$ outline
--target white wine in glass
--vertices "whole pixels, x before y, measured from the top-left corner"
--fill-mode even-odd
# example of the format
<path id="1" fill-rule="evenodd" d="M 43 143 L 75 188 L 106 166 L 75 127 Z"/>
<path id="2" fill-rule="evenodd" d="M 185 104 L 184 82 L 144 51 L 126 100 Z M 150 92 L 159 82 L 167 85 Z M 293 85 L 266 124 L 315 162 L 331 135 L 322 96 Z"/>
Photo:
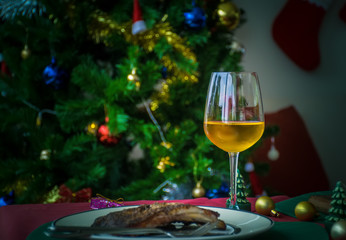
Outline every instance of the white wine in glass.
<path id="1" fill-rule="evenodd" d="M 206 135 L 211 142 L 219 148 L 227 152 L 229 156 L 230 166 L 230 191 L 229 208 L 234 209 L 239 209 L 236 198 L 237 194 L 237 177 L 238 159 L 239 153 L 249 148 L 257 142 L 261 137 L 264 131 L 264 115 L 260 87 L 257 73 L 253 72 L 213 72 L 210 81 L 206 101 L 204 116 L 204 130 Z"/>

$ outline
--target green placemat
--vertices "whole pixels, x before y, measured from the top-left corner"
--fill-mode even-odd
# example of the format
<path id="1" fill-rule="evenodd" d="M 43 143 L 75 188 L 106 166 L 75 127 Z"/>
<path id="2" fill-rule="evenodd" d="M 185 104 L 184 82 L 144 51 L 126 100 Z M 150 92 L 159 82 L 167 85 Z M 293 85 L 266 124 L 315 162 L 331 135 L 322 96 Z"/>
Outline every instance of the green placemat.
<path id="1" fill-rule="evenodd" d="M 275 204 L 275 209 L 280 212 L 286 215 L 293 217 L 295 217 L 295 215 L 294 211 L 296 206 L 299 202 L 306 201 L 311 197 L 309 196 L 320 195 L 331 195 L 332 193 L 332 191 L 325 191 L 321 192 L 317 192 L 309 193 L 292 198 L 279 202 Z"/>
<path id="2" fill-rule="evenodd" d="M 285 240 L 304 240 L 308 239 L 321 240 L 328 240 L 329 238 L 327 233 L 325 229 L 321 226 L 315 223 L 307 222 L 275 222 L 274 226 L 268 231 L 257 236 L 251 239 L 260 240 L 278 240 L 276 239 Z M 50 238 L 44 235 L 44 230 L 52 223 L 47 223 L 42 225 L 31 233 L 26 240 L 62 240 L 55 238 Z"/>
<path id="3" fill-rule="evenodd" d="M 311 197 L 309 196 L 324 195 L 332 195 L 332 191 L 324 191 L 320 192 L 315 192 L 309 193 L 292 198 L 276 203 L 275 208 L 277 211 L 292 217 L 296 217 L 294 211 L 296 206 L 299 202 L 306 201 Z M 325 228 L 329 234 L 332 225 L 333 223 L 326 221 L 325 220 L 326 215 L 322 213 L 318 213 L 320 214 L 311 221 L 311 222 L 324 224 Z"/>

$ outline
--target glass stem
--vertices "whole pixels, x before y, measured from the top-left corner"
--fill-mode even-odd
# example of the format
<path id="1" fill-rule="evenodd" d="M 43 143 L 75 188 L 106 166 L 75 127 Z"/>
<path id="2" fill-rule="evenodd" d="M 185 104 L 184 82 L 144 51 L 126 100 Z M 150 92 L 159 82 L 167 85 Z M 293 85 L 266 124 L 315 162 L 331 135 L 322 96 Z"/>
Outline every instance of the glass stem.
<path id="1" fill-rule="evenodd" d="M 229 152 L 230 172 L 230 197 L 228 205 L 228 208 L 235 209 L 237 209 L 238 211 L 239 208 L 237 204 L 237 176 L 238 162 L 239 152 L 233 153 L 235 152 Z"/>

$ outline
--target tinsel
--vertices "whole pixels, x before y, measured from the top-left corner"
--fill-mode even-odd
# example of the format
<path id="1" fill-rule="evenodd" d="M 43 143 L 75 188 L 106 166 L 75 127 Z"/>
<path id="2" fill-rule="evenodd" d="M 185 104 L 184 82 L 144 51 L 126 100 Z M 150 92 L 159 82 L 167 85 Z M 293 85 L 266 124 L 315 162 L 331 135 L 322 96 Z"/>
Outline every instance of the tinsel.
<path id="1" fill-rule="evenodd" d="M 184 39 L 174 32 L 169 23 L 164 21 L 168 18 L 166 14 L 160 22 L 156 24 L 151 28 L 142 33 L 134 35 L 131 32 L 132 23 L 128 22 L 123 24 L 118 24 L 106 14 L 100 11 L 96 11 L 90 17 L 88 31 L 93 40 L 98 43 L 102 42 L 107 46 L 111 45 L 112 43 L 108 41 L 111 34 L 122 34 L 127 42 L 140 46 L 147 52 L 152 52 L 154 49 L 158 41 L 163 38 L 178 52 L 193 65 L 197 66 L 196 56 L 191 49 L 186 46 Z M 169 90 L 169 86 L 175 82 L 178 81 L 194 83 L 198 82 L 197 72 L 188 73 L 178 67 L 169 55 L 163 55 L 161 58 L 162 65 L 167 69 L 167 78 L 162 84 L 161 91 L 152 98 L 153 102 L 151 104 L 151 110 L 154 111 L 158 108 L 158 102 L 154 99 L 159 99 L 165 102 L 168 98 Z"/>
<path id="2" fill-rule="evenodd" d="M 174 163 L 170 161 L 170 157 L 168 156 L 164 157 L 161 157 L 159 162 L 157 166 L 157 170 L 158 168 L 162 174 L 166 169 L 166 166 L 175 166 L 175 163 Z"/>
<path id="3" fill-rule="evenodd" d="M 113 33 L 123 34 L 126 41 L 133 43 L 135 45 L 139 45 L 148 52 L 152 52 L 158 40 L 162 38 L 165 38 L 169 44 L 170 44 L 179 52 L 186 58 L 190 60 L 195 63 L 196 61 L 196 57 L 192 50 L 187 47 L 183 39 L 177 34 L 173 32 L 172 28 L 168 22 L 164 22 L 165 17 L 151 29 L 149 29 L 143 33 L 135 35 L 132 35 L 131 30 L 131 21 L 124 24 L 119 24 L 114 21 L 108 16 L 104 13 L 97 11 L 90 16 L 90 23 L 88 27 L 88 31 L 91 37 L 98 43 L 102 42 L 106 45 L 112 44 L 107 40 L 109 36 Z M 174 70 L 173 62 L 168 56 L 163 56 L 163 65 L 170 71 Z M 196 76 L 189 77 L 193 83 L 197 81 Z M 187 78 L 185 73 L 181 79 L 186 81 L 190 80 Z"/>
<path id="4" fill-rule="evenodd" d="M 26 191 L 31 182 L 34 178 L 34 176 L 31 176 L 31 177 L 23 179 L 16 180 L 15 182 L 11 184 L 6 186 L 6 187 L 2 189 L 2 191 L 7 192 L 9 192 L 13 190 L 16 194 L 20 194 L 25 191 Z"/>
<path id="5" fill-rule="evenodd" d="M 24 0 L 0 0 L 0 17 L 4 20 L 13 20 L 15 17 L 20 15 L 25 16 L 30 18 L 35 15 L 39 15 L 40 16 L 44 13 L 46 12 L 46 7 L 37 1 L 33 0 L 34 1 Z"/>
<path id="6" fill-rule="evenodd" d="M 125 31 L 125 27 L 121 25 L 120 25 L 111 19 L 107 14 L 103 12 L 98 10 L 93 13 L 89 16 L 90 20 L 90 24 L 88 26 L 88 32 L 89 34 L 96 43 L 100 43 L 102 42 L 107 46 L 111 44 L 107 41 L 107 37 L 111 34 L 115 32 L 116 33 L 120 33 Z"/>

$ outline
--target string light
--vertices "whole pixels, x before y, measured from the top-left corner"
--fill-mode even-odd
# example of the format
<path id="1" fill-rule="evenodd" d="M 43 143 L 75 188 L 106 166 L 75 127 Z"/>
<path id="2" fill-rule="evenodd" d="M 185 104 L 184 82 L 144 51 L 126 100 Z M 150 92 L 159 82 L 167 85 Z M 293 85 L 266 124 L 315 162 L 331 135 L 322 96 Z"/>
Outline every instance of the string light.
<path id="1" fill-rule="evenodd" d="M 49 114 L 56 115 L 56 112 L 52 110 L 48 109 L 41 109 L 36 106 L 25 100 L 22 100 L 22 101 L 24 104 L 38 112 L 38 114 L 36 120 L 36 126 L 41 126 L 42 122 L 42 117 L 43 113 L 47 113 Z"/>

